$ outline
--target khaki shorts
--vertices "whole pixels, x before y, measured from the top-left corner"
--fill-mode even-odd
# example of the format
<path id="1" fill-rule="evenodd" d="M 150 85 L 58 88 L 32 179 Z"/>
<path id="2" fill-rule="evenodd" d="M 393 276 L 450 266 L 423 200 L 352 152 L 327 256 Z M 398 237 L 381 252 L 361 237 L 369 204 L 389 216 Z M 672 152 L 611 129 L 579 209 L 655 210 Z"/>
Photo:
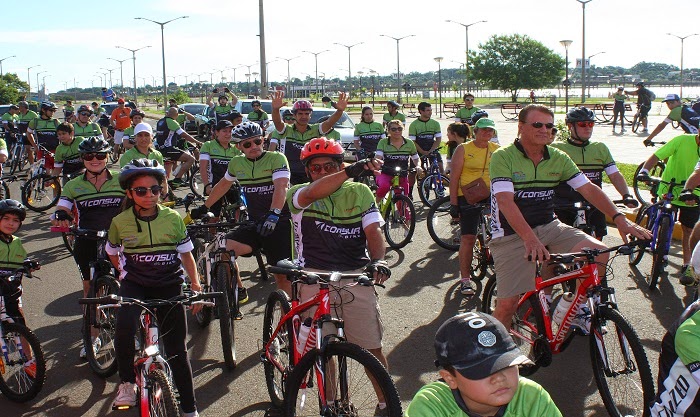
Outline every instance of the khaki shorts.
<path id="1" fill-rule="evenodd" d="M 331 288 L 330 293 L 331 314 L 335 317 L 343 319 L 345 336 L 348 341 L 366 349 L 378 349 L 382 348 L 383 326 L 379 304 L 379 299 L 374 287 L 355 285 L 338 291 Z M 301 284 L 299 298 L 302 303 L 312 298 L 319 290 L 319 285 L 305 285 Z M 329 324 L 324 331 L 324 335 L 335 333 L 335 327 Z M 313 316 L 316 310 L 316 306 L 305 312 L 304 316 Z M 339 284 L 344 285 L 348 283 L 350 279 L 342 279 Z"/>
<path id="2" fill-rule="evenodd" d="M 535 280 L 536 264 L 527 260 L 524 256 L 525 250 L 523 240 L 516 234 L 492 239 L 489 246 L 493 256 L 499 298 L 513 297 L 535 289 Z M 566 225 L 557 219 L 547 224 L 535 227 L 533 230 L 538 238 L 547 248 L 552 253 L 568 253 L 583 240 L 590 241 L 592 247 L 602 245 L 602 243 L 578 229 Z"/>

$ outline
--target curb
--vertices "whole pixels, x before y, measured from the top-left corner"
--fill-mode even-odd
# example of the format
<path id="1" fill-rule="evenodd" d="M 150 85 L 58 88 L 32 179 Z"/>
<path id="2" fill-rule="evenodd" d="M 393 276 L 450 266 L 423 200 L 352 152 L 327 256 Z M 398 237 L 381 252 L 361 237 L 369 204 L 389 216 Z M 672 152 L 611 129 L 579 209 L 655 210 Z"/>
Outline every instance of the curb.
<path id="1" fill-rule="evenodd" d="M 672 239 L 680 241 L 682 238 L 682 233 L 681 224 L 677 221 L 674 226 L 673 234 L 672 235 Z M 637 208 L 633 210 L 622 210 L 622 212 L 625 216 L 630 222 L 634 223 L 638 210 Z M 610 225 L 614 225 L 612 218 L 606 215 L 606 222 Z"/>

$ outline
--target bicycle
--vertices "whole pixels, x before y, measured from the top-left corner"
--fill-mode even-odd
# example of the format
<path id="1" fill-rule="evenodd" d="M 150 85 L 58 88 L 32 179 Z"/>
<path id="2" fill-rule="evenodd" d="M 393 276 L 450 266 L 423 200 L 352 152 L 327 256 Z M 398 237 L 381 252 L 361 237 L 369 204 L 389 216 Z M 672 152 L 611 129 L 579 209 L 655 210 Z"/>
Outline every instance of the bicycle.
<path id="1" fill-rule="evenodd" d="M 2 354 L 0 358 L 0 391 L 9 399 L 16 402 L 25 402 L 35 398 L 42 389 L 46 376 L 46 361 L 38 338 L 29 328 L 15 322 L 7 314 L 5 307 L 4 297 L 14 294 L 20 285 L 23 276 L 32 277 L 32 270 L 39 266 L 38 262 L 28 259 L 24 262 L 22 267 L 13 271 L 0 273 L 0 350 Z M 25 341 L 29 346 L 24 346 Z"/>
<path id="2" fill-rule="evenodd" d="M 343 320 L 331 316 L 331 292 L 339 294 L 354 285 L 381 286 L 362 274 L 348 274 L 337 272 L 312 272 L 302 270 L 286 259 L 269 268 L 270 272 L 286 275 L 292 284 L 291 300 L 285 291 L 277 290 L 269 295 L 265 309 L 263 328 L 263 350 L 261 354 L 267 386 L 273 406 L 284 407 L 287 416 L 317 415 L 362 415 L 374 412 L 377 397 L 380 393 L 386 403 L 389 416 L 402 416 L 401 405 L 398 392 L 386 369 L 370 352 L 344 339 Z M 319 291 L 311 300 L 301 303 L 299 299 L 299 284 L 310 285 L 319 285 Z M 302 322 L 302 314 L 315 307 L 317 311 Z M 334 327 L 336 333 L 324 334 L 327 325 Z M 346 284 L 340 284 L 341 279 L 352 280 Z"/>
<path id="3" fill-rule="evenodd" d="M 649 178 L 652 185 L 652 204 L 644 207 L 639 210 L 635 219 L 635 223 L 647 229 L 652 231 L 652 238 L 648 245 L 633 252 L 629 256 L 629 266 L 635 266 L 640 262 L 645 252 L 649 251 L 652 255 L 652 268 L 649 283 L 649 289 L 654 290 L 657 286 L 659 277 L 667 264 L 667 258 L 669 253 L 673 230 L 676 220 L 676 211 L 671 203 L 674 199 L 673 188 L 685 182 L 676 183 L 674 178 L 669 182 L 656 178 Z M 659 199 L 655 197 L 658 187 L 661 183 L 669 185 L 668 191 Z"/>
<path id="4" fill-rule="evenodd" d="M 110 295 L 97 298 L 80 298 L 79 303 L 86 306 L 87 311 L 92 305 L 98 310 L 109 309 L 113 310 L 125 305 L 137 306 L 142 309 L 139 321 L 139 329 L 137 335 L 140 341 L 134 362 L 140 410 L 141 416 L 148 416 L 179 417 L 178 403 L 175 395 L 170 366 L 164 357 L 162 348 L 157 315 L 155 309 L 171 307 L 178 305 L 190 306 L 195 304 L 212 305 L 213 303 L 202 300 L 222 297 L 223 293 L 186 293 L 167 300 L 142 300 L 114 295 Z M 117 409 L 126 409 L 131 408 L 127 406 Z M 222 303 L 219 303 L 220 308 L 224 308 Z M 221 315 L 226 316 L 224 310 Z"/>
<path id="5" fill-rule="evenodd" d="M 637 107 L 637 111 L 634 116 L 631 124 L 631 128 L 632 132 L 636 133 L 639 129 L 641 127 L 643 127 L 643 123 L 647 120 L 647 117 L 641 117 L 642 107 L 644 106 L 638 105 Z"/>
<path id="6" fill-rule="evenodd" d="M 591 362 L 597 387 L 607 411 L 612 416 L 646 416 L 646 406 L 655 396 L 653 378 L 643 345 L 632 326 L 617 309 L 614 288 L 608 286 L 607 276 L 600 277 L 595 259 L 598 255 L 613 252 L 621 256 L 631 253 L 630 245 L 622 245 L 604 249 L 583 249 L 580 253 L 552 254 L 548 265 L 560 264 L 555 269 L 556 277 L 544 281 L 540 272 L 544 263 L 538 261 L 534 290 L 521 295 L 516 312 L 512 321 L 510 333 L 518 346 L 535 364 L 521 368 L 521 375 L 532 375 L 537 369 L 551 365 L 553 355 L 563 352 L 577 334 L 588 336 Z M 580 284 L 573 294 L 573 301 L 563 314 L 561 321 L 553 321 L 553 312 L 564 299 L 564 294 L 557 297 L 550 305 L 545 296 L 545 290 L 572 280 L 579 280 Z M 482 311 L 491 313 L 496 296 L 496 279 L 491 277 L 485 287 Z M 578 327 L 572 331 L 572 325 L 577 316 L 586 320 L 591 325 L 589 330 Z"/>
<path id="7" fill-rule="evenodd" d="M 384 197 L 379 204 L 379 210 L 385 222 L 383 228 L 384 234 L 390 247 L 397 249 L 403 248 L 410 242 L 414 232 L 416 220 L 415 215 L 415 209 L 412 201 L 408 196 L 404 195 L 404 191 L 399 182 L 400 177 L 415 170 L 402 170 L 401 167 L 396 167 L 393 176 L 390 190 Z"/>
<path id="8" fill-rule="evenodd" d="M 59 201 L 62 189 L 59 177 L 50 175 L 53 167 L 53 162 L 54 154 L 43 146 L 39 144 L 39 152 L 37 152 L 36 161 L 32 166 L 31 173 L 28 180 L 21 188 L 21 194 L 22 202 L 30 209 L 36 212 L 43 212 L 55 206 Z"/>
<path id="9" fill-rule="evenodd" d="M 10 190 L 9 187 L 9 183 L 11 183 L 17 180 L 18 179 L 16 176 L 12 175 L 11 176 L 2 178 L 0 180 L 0 199 L 7 199 L 11 198 Z"/>
<path id="10" fill-rule="evenodd" d="M 28 157 L 26 139 L 26 133 L 21 134 L 17 132 L 16 136 L 16 140 L 9 152 L 10 166 L 10 175 L 13 175 L 19 171 L 24 171 L 28 163 Z"/>
<path id="11" fill-rule="evenodd" d="M 644 161 L 637 166 L 632 181 L 634 193 L 641 205 L 649 205 L 651 200 L 650 193 L 651 189 L 646 183 L 640 183 L 637 179 L 639 172 L 644 165 Z M 650 169 L 649 176 L 656 177 L 660 177 L 665 169 L 665 162 L 660 160 Z M 645 141 L 645 146 L 649 146 L 653 147 L 657 145 L 663 145 L 668 142 L 661 142 Z"/>
<path id="12" fill-rule="evenodd" d="M 426 206 L 430 207 L 435 203 L 437 199 L 449 194 L 449 179 L 443 174 L 440 171 L 438 160 L 441 156 L 438 150 L 435 150 L 423 158 L 428 160 L 426 174 L 420 182 L 418 189 L 418 193 L 421 200 Z"/>

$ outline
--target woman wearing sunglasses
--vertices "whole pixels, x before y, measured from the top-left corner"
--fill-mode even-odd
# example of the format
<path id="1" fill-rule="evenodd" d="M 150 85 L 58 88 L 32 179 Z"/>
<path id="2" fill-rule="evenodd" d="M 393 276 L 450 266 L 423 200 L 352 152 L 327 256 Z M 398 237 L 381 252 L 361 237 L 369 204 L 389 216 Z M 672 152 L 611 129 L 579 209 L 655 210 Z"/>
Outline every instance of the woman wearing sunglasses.
<path id="1" fill-rule="evenodd" d="M 375 157 L 384 161 L 381 172 L 376 178 L 376 182 L 378 187 L 376 193 L 376 200 L 381 201 L 391 187 L 391 182 L 397 168 L 401 169 L 399 184 L 403 188 L 405 196 L 411 197 L 411 190 L 409 190 L 408 171 L 411 165 L 415 166 L 419 174 L 422 170 L 419 165 L 419 158 L 415 142 L 407 139 L 403 137 L 404 124 L 399 120 L 392 120 L 387 124 L 389 137 L 380 140 L 377 146 Z"/>
<path id="2" fill-rule="evenodd" d="M 119 176 L 119 183 L 127 197 L 123 211 L 112 220 L 108 235 L 106 251 L 113 265 L 119 270 L 121 283 L 119 295 L 143 300 L 154 299 L 169 299 L 181 294 L 186 272 L 189 277 L 197 277 L 195 261 L 191 253 L 193 246 L 181 217 L 176 211 L 158 204 L 165 180 L 165 170 L 159 162 L 146 159 L 131 160 L 123 167 Z M 175 384 L 179 392 L 184 417 L 197 416 L 193 379 L 185 341 L 187 333 L 187 325 L 184 306 L 178 305 L 168 309 L 158 309 L 157 313 L 162 337 Z M 137 398 L 133 361 L 135 352 L 134 340 L 140 313 L 139 306 L 124 306 L 119 309 L 115 331 L 115 350 L 121 382 L 113 406 L 136 406 Z M 191 279 L 191 288 L 195 291 L 201 291 L 198 279 Z M 202 307 L 198 305 L 191 308 L 194 313 Z"/>
<path id="3" fill-rule="evenodd" d="M 79 154 L 85 169 L 85 173 L 67 182 L 63 188 L 61 197 L 51 221 L 54 226 L 67 227 L 71 225 L 73 206 L 77 207 L 80 228 L 100 231 L 109 229 L 111 219 L 117 215 L 121 210 L 124 193 L 119 184 L 116 171 L 110 172 L 107 168 L 107 157 L 111 149 L 107 141 L 98 137 L 90 137 L 82 141 L 78 147 Z M 97 257 L 97 241 L 76 236 L 73 255 L 78 266 L 83 280 L 83 296 L 87 297 L 90 284 L 90 263 L 95 261 Z M 93 349 L 99 350 L 99 338 L 93 342 Z M 85 346 L 80 353 L 81 358 L 85 358 Z"/>

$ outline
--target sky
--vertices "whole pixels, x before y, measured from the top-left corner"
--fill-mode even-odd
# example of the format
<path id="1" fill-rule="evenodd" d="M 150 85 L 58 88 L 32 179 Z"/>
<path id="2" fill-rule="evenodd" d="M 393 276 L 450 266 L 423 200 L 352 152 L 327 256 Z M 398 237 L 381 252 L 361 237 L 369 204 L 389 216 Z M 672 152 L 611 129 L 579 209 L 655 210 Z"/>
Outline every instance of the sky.
<path id="1" fill-rule="evenodd" d="M 112 69 L 112 84 L 119 85 L 120 64 L 107 58 L 123 60 L 124 85 L 133 85 L 132 53 L 117 46 L 133 49 L 152 46 L 136 53 L 137 86 L 162 82 L 161 37 L 159 25 L 134 17 L 142 17 L 162 22 L 185 15 L 189 17 L 165 25 L 165 57 L 168 82 L 175 76 L 178 84 L 200 79 L 220 81 L 223 69 L 251 65 L 250 73 L 259 72 L 258 0 L 120 0 L 116 2 L 61 3 L 56 1 L 34 0 L 31 7 L 4 7 L 0 34 L 0 59 L 14 55 L 2 62 L 3 72 L 15 72 L 26 82 L 28 67 L 41 65 L 30 70 L 32 90 L 36 91 L 37 71 L 51 93 L 75 85 L 82 88 L 110 83 L 108 69 Z M 318 72 L 327 78 L 348 77 L 348 49 L 333 43 L 349 45 L 362 42 L 351 49 L 351 66 L 353 77 L 361 70 L 366 76 L 371 69 L 382 75 L 396 73 L 396 41 L 381 34 L 397 38 L 414 35 L 400 41 L 400 65 L 402 73 L 438 70 L 434 57 L 443 57 L 442 68 L 456 68 L 464 62 L 465 28 L 446 19 L 468 24 L 484 20 L 469 28 L 469 50 L 476 50 L 493 35 L 525 34 L 564 56 L 565 51 L 559 41 L 565 39 L 573 40 L 569 50 L 570 62 L 582 56 L 582 7 L 578 0 L 505 0 L 471 1 L 459 0 L 416 1 L 264 0 L 266 50 L 269 80 L 283 82 L 287 76 L 287 62 L 276 57 L 291 58 L 290 71 L 292 78 L 315 77 L 314 55 L 304 51 L 318 52 L 328 50 L 318 55 Z M 667 33 L 684 36 L 700 32 L 700 0 L 593 0 L 585 5 L 586 27 L 586 56 L 597 55 L 591 58 L 591 65 L 629 67 L 641 61 L 680 65 L 681 41 Z M 685 39 L 684 68 L 700 68 L 700 35 Z M 244 81 L 248 66 L 235 70 L 235 81 Z M 223 70 L 226 81 L 233 81 L 234 70 Z"/>

